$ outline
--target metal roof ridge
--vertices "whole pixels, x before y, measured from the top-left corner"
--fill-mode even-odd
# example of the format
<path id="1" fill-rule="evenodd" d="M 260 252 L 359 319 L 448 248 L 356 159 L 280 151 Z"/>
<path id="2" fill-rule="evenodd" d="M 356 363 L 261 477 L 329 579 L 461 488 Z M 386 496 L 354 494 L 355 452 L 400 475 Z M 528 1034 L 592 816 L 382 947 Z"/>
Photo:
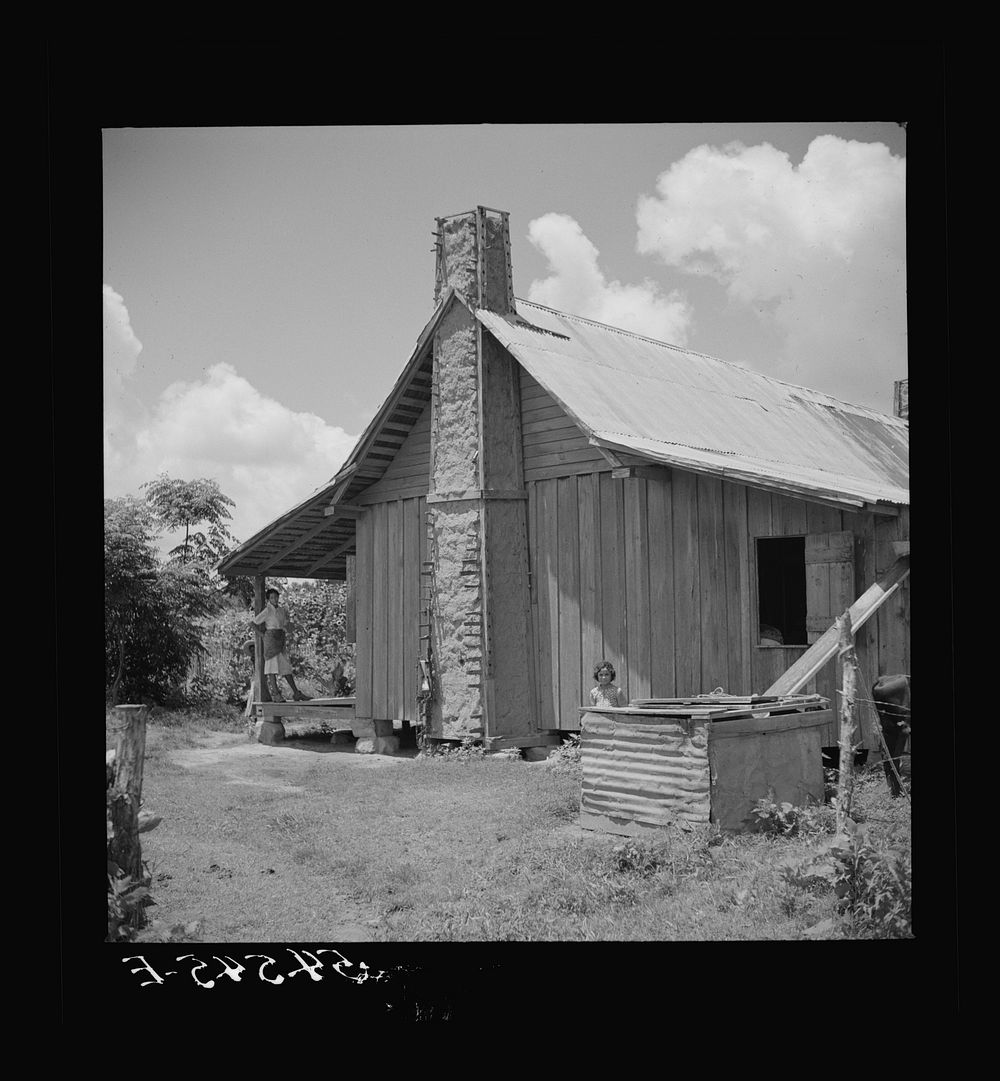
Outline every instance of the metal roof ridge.
<path id="1" fill-rule="evenodd" d="M 757 463 L 764 467 L 783 467 L 787 476 L 849 479 L 854 482 L 869 495 L 877 490 L 894 489 L 899 492 L 909 493 L 909 488 L 896 484 L 884 484 L 852 472 L 834 472 L 818 466 L 804 465 L 779 459 L 770 459 L 740 451 L 723 450 L 719 448 L 701 447 L 688 443 L 666 440 L 651 436 L 638 436 L 634 433 L 618 432 L 606 429 L 597 429 L 592 433 L 589 442 L 597 447 L 603 442 L 612 444 L 615 448 L 626 448 L 627 452 L 642 456 L 642 450 L 627 441 L 634 440 L 644 440 L 665 446 L 733 459 L 750 465 Z M 843 492 L 843 484 L 828 490 L 834 492 Z M 883 494 L 879 499 L 888 500 Z"/>
<path id="2" fill-rule="evenodd" d="M 516 296 L 514 301 L 543 310 L 564 318 L 581 322 L 669 349 L 690 356 L 709 360 L 735 368 L 752 376 L 795 391 L 805 391 L 839 405 L 862 411 L 876 418 L 889 420 L 908 430 L 907 422 L 890 414 L 883 413 L 876 409 L 838 398 L 824 391 L 778 378 L 741 363 L 690 349 L 585 317 L 565 312 L 534 302 Z"/>
<path id="3" fill-rule="evenodd" d="M 604 435 L 644 440 L 706 453 L 735 457 L 750 461 L 774 465 L 782 465 L 805 472 L 828 473 L 838 474 L 819 466 L 805 465 L 778 458 L 770 458 L 742 451 L 728 450 L 716 447 L 701 446 L 676 440 L 667 440 L 654 436 L 603 429 L 596 429 L 593 436 L 598 440 Z M 839 474 L 858 480 L 867 482 L 865 478 L 854 473 L 844 472 Z"/>

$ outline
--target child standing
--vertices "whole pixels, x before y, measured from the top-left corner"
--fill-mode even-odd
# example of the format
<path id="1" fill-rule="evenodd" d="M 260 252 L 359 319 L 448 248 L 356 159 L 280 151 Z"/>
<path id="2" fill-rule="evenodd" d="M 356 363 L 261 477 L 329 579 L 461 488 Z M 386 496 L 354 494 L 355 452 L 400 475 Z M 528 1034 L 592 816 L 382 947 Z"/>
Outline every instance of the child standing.
<path id="1" fill-rule="evenodd" d="M 614 684 L 616 673 L 610 662 L 602 660 L 595 666 L 594 674 L 597 684 L 590 692 L 591 705 L 598 706 L 623 707 L 627 705 L 627 698 L 623 690 Z"/>

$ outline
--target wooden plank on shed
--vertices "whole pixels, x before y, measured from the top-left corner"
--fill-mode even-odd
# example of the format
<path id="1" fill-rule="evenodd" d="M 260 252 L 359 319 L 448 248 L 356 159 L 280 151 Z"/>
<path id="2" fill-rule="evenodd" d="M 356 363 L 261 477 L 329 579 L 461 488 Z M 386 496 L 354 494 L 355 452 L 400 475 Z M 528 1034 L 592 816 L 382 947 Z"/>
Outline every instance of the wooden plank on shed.
<path id="1" fill-rule="evenodd" d="M 754 487 L 746 487 L 747 511 L 748 549 L 750 560 L 751 614 L 751 690 L 759 690 L 772 681 L 768 651 L 761 648 L 759 628 L 760 620 L 758 556 L 757 539 L 771 537 L 774 531 L 770 493 Z"/>
<path id="2" fill-rule="evenodd" d="M 356 545 L 356 647 L 355 654 L 356 676 L 356 717 L 369 720 L 372 716 L 372 602 L 373 580 L 372 553 L 372 516 L 375 511 L 370 511 L 357 520 Z"/>
<path id="3" fill-rule="evenodd" d="M 405 653 L 405 625 L 403 617 L 404 577 L 404 545 L 403 541 L 402 500 L 387 505 L 388 550 L 387 555 L 388 583 L 387 642 L 387 719 L 402 718 L 403 696 L 403 657 Z"/>
<path id="4" fill-rule="evenodd" d="M 558 728 L 560 713 L 558 659 L 558 631 L 559 609 L 558 574 L 558 520 L 557 481 L 551 480 L 537 484 L 536 526 L 538 542 L 536 551 L 538 582 L 539 637 L 536 652 L 539 659 L 540 711 L 540 723 L 543 728 Z"/>
<path id="5" fill-rule="evenodd" d="M 700 682 L 702 690 L 708 692 L 719 686 L 730 690 L 729 663 L 729 638 L 724 527 L 722 497 L 722 484 L 719 479 L 702 475 L 697 482 L 699 576 L 700 580 L 702 653 Z"/>
<path id="6" fill-rule="evenodd" d="M 387 635 L 388 629 L 388 504 L 377 504 L 372 508 L 373 528 L 373 558 L 372 643 L 372 708 L 374 718 L 388 719 L 387 683 L 388 663 Z"/>
<path id="7" fill-rule="evenodd" d="M 626 603 L 626 636 L 628 667 L 627 691 L 629 698 L 648 696 L 651 692 L 650 667 L 650 601 L 647 484 L 646 479 L 630 478 L 623 481 Z"/>
<path id="8" fill-rule="evenodd" d="M 580 686 L 585 702 L 589 701 L 589 690 L 594 684 L 593 669 L 603 656 L 603 640 L 601 606 L 600 498 L 598 474 L 589 474 L 578 477 L 580 574 L 580 609 L 581 631 Z"/>
<path id="9" fill-rule="evenodd" d="M 674 583 L 673 578 L 674 555 L 673 550 L 672 512 L 673 489 L 669 481 L 661 479 L 647 481 L 647 526 L 649 543 L 650 633 L 650 694 L 654 696 L 669 696 L 675 693 Z"/>
<path id="10" fill-rule="evenodd" d="M 779 526 L 778 531 L 781 536 L 800 535 L 807 533 L 806 520 L 806 503 L 800 499 L 775 493 L 772 497 L 773 514 Z"/>
<path id="11" fill-rule="evenodd" d="M 577 477 L 571 477 L 557 481 L 558 529 L 559 637 L 559 675 L 560 697 L 559 727 L 574 729 L 579 727 L 578 707 L 583 704 L 580 685 L 581 649 L 580 604 L 579 598 L 580 580 L 580 538 L 579 531 Z"/>
<path id="12" fill-rule="evenodd" d="M 878 612 L 878 639 L 879 643 L 878 670 L 875 676 L 897 674 L 909 674 L 907 645 L 908 597 L 902 587 Z M 905 538 L 900 535 L 900 519 L 877 516 L 875 520 L 877 563 L 880 568 L 887 567 L 895 561 L 893 542 Z"/>
<path id="13" fill-rule="evenodd" d="M 624 686 L 627 671 L 625 622 L 624 585 L 622 481 L 614 481 L 608 473 L 600 475 L 601 562 L 602 584 L 601 594 L 604 647 L 604 658 L 615 667 L 619 684 Z"/>
<path id="14" fill-rule="evenodd" d="M 422 520 L 418 499 L 409 499 L 403 502 L 403 539 L 404 561 L 403 606 L 402 711 L 399 715 L 404 719 L 412 722 L 416 720 L 416 668 L 420 653 L 420 584 L 422 580 L 431 581 L 430 575 L 423 579 L 420 574 L 421 568 L 420 539 Z"/>
<path id="15" fill-rule="evenodd" d="M 697 479 L 694 474 L 677 469 L 672 480 L 673 500 L 674 591 L 675 595 L 676 692 L 680 694 L 695 694 L 704 689 L 701 684 L 701 594 L 698 549 L 698 518 Z"/>
<path id="16" fill-rule="evenodd" d="M 722 485 L 725 547 L 727 620 L 729 631 L 729 666 L 730 692 L 749 695 L 752 685 L 750 656 L 753 640 L 751 625 L 751 604 L 749 544 L 747 530 L 746 486 L 724 481 Z"/>
<path id="17" fill-rule="evenodd" d="M 845 532 L 845 516 L 839 509 L 811 502 L 806 502 L 806 521 L 808 534 L 835 533 Z M 837 676 L 835 663 L 831 662 L 823 667 L 809 684 L 817 693 L 831 701 L 836 701 Z M 849 593 L 848 604 L 863 591 L 856 588 L 854 564 L 855 552 L 855 542 L 852 533 L 850 554 L 845 560 L 849 560 L 851 580 L 846 584 L 841 581 L 837 588 L 842 589 L 846 587 Z M 824 738 L 824 746 L 833 746 L 839 738 L 837 717 L 834 717 L 830 727 Z M 815 639 L 810 637 L 807 641 L 811 642 Z M 834 617 L 841 613 L 836 611 Z M 809 631 L 807 617 L 807 632 Z M 833 607 L 832 600 L 829 607 Z"/>
<path id="18" fill-rule="evenodd" d="M 539 481 L 568 476 L 577 476 L 592 473 L 605 472 L 610 476 L 612 466 L 600 457 L 591 461 L 582 461 L 538 468 L 529 467 L 529 463 L 525 460 L 525 481 Z"/>

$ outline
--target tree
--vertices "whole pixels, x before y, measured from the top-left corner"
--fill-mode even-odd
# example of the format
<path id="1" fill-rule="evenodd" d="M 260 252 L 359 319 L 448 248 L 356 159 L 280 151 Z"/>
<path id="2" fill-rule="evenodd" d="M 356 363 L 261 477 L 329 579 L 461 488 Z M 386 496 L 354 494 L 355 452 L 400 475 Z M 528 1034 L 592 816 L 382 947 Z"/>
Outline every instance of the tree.
<path id="1" fill-rule="evenodd" d="M 105 500 L 104 513 L 106 685 L 113 705 L 123 695 L 134 700 L 149 698 L 163 702 L 186 673 L 191 657 L 201 648 L 199 622 L 209 611 L 211 594 L 203 567 L 159 567 L 154 540 L 155 519 L 147 504 L 133 497 Z"/>
<path id="2" fill-rule="evenodd" d="M 235 540 L 224 523 L 232 518 L 228 508 L 235 506 L 235 502 L 221 492 L 216 481 L 208 478 L 201 478 L 190 481 L 174 480 L 164 473 L 140 487 L 147 489 L 146 498 L 159 524 L 167 530 L 185 529 L 185 541 L 170 551 L 170 555 L 185 564 L 192 558 L 213 566 L 228 553 Z M 207 531 L 195 531 L 192 535 L 192 528 L 203 524 L 207 526 Z"/>

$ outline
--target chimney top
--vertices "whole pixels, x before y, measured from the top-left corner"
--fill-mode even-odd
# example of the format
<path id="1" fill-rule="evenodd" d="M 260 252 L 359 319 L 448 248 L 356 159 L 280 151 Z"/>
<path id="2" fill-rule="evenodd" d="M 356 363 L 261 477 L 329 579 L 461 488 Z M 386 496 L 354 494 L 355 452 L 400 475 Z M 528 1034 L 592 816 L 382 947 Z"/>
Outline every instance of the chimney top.
<path id="1" fill-rule="evenodd" d="M 473 210 L 438 218 L 435 237 L 436 273 L 434 301 L 436 306 L 447 287 L 453 287 L 473 305 L 501 314 L 514 311 L 510 246 L 509 213 L 479 206 Z"/>
<path id="2" fill-rule="evenodd" d="M 902 419 L 908 423 L 908 379 L 894 381 L 893 406 L 893 415 Z"/>

